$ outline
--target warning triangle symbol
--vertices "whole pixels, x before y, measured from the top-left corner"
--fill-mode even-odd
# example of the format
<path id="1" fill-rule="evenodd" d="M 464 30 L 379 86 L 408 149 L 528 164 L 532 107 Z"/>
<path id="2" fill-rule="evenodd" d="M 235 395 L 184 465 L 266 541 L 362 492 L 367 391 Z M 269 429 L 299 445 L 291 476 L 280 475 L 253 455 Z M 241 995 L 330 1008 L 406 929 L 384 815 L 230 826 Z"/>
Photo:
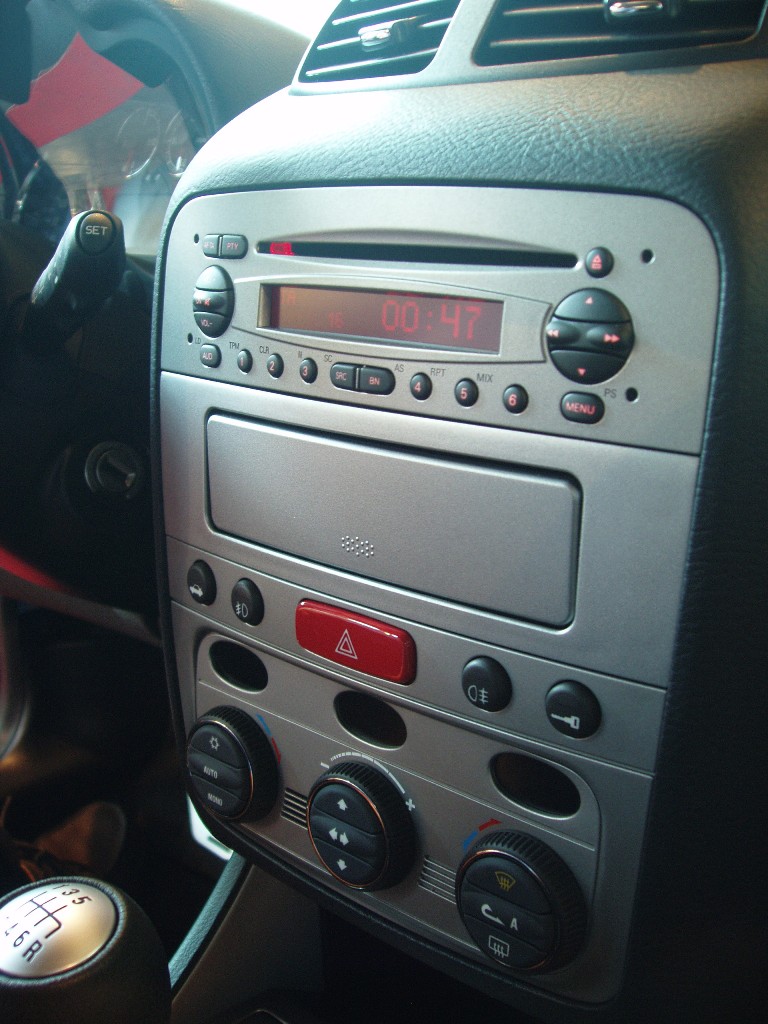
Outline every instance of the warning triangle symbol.
<path id="1" fill-rule="evenodd" d="M 336 653 L 353 659 L 358 661 L 358 656 L 356 652 L 350 636 L 349 631 L 345 629 L 335 649 Z"/>

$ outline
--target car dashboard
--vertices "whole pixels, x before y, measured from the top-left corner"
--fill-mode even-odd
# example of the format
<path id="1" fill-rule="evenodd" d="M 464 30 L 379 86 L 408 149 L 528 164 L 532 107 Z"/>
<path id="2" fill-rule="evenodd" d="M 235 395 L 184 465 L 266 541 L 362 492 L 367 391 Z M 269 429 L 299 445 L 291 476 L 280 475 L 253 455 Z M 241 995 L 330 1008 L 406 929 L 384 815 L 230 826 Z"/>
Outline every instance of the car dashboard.
<path id="1" fill-rule="evenodd" d="M 704 519 L 730 503 L 722 484 L 706 482 L 714 460 L 748 488 L 739 505 L 738 546 L 753 514 L 758 472 L 719 463 L 716 421 L 746 415 L 744 381 L 729 399 L 724 366 L 743 357 L 750 302 L 730 302 L 745 269 L 726 240 L 738 213 L 740 241 L 765 249 L 753 233 L 762 199 L 751 178 L 763 140 L 765 62 L 749 60 L 648 67 L 635 53 L 591 66 L 479 67 L 470 59 L 489 5 L 462 3 L 431 65 L 417 73 L 328 84 L 309 55 L 293 86 L 232 121 L 196 158 L 174 198 L 164 236 L 156 337 L 156 421 L 177 722 L 193 795 L 216 835 L 245 855 L 278 870 L 342 914 L 504 1002 L 548 1019 L 630 1004 L 639 1016 L 655 973 L 700 971 L 714 950 L 701 951 L 697 902 L 662 896 L 710 856 L 725 767 L 705 755 L 712 701 L 728 703 L 711 623 L 712 578 Z M 647 916 L 655 937 L 654 968 L 640 980 L 632 943 Z M 722 591 L 717 631 L 743 628 Z M 748 150 L 722 174 L 718 159 L 736 143 Z"/>
<path id="2" fill-rule="evenodd" d="M 73 0 L 83 38 L 137 83 L 126 104 L 42 152 L 73 197 L 100 198 L 125 221 L 130 256 L 154 274 L 147 424 L 133 447 L 148 459 L 142 518 L 113 550 L 105 537 L 106 600 L 158 615 L 174 737 L 189 800 L 216 843 L 234 852 L 206 906 L 171 960 L 175 1023 L 282 1021 L 458 1019 L 503 1024 L 757 1021 L 764 996 L 765 900 L 761 878 L 768 793 L 765 780 L 766 536 L 764 281 L 768 139 L 768 40 L 764 4 L 751 0 L 642 3 L 464 0 L 343 0 L 276 29 L 270 5 L 227 0 L 130 0 L 136 23 L 100 0 Z M 151 81 L 142 47 L 157 45 L 173 71 Z M 155 559 L 158 607 L 144 596 Z M 89 584 L 89 559 L 79 559 L 77 582 Z"/>

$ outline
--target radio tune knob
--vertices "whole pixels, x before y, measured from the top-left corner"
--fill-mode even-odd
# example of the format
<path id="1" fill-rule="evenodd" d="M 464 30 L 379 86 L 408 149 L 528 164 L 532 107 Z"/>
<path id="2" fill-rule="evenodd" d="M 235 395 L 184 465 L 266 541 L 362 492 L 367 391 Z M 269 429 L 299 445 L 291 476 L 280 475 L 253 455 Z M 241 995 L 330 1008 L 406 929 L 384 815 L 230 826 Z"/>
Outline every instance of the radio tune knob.
<path id="1" fill-rule="evenodd" d="M 193 789 L 203 805 L 225 820 L 262 818 L 271 810 L 277 798 L 279 776 L 276 753 L 271 740 L 249 715 L 239 709 L 223 706 L 214 709 L 197 720 L 189 736 L 187 746 L 187 764 Z"/>
<path id="2" fill-rule="evenodd" d="M 565 862 L 543 842 L 522 833 L 509 831 L 495 833 L 476 844 L 461 865 L 457 875 L 457 903 L 464 923 L 471 936 L 484 953 L 502 966 L 531 973 L 541 973 L 559 968 L 573 960 L 583 946 L 586 931 L 587 911 L 579 885 Z"/>
<path id="3" fill-rule="evenodd" d="M 308 802 L 307 819 L 311 840 L 319 859 L 335 878 L 351 888 L 370 890 L 387 888 L 400 882 L 410 869 L 415 857 L 415 832 L 412 819 L 400 792 L 381 770 L 355 762 L 344 762 L 322 775 L 311 791 Z"/>
<path id="4" fill-rule="evenodd" d="M 634 344 L 634 330 L 629 310 L 615 295 L 603 289 L 586 287 L 566 296 L 556 307 L 546 326 L 547 345 L 553 364 L 568 379 L 587 385 L 603 382 L 618 373 L 626 363 Z"/>

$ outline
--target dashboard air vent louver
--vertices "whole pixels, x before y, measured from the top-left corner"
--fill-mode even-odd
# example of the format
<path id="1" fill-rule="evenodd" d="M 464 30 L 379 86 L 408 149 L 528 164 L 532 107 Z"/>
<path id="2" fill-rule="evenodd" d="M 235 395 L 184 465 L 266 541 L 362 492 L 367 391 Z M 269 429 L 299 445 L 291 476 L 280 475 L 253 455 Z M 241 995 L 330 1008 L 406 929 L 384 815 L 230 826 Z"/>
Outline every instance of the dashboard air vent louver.
<path id="1" fill-rule="evenodd" d="M 477 64 L 485 66 L 611 55 L 735 42 L 751 37 L 757 29 L 765 0 L 614 0 L 500 0 L 479 42 L 474 58 Z"/>
<path id="2" fill-rule="evenodd" d="M 307 830 L 306 814 L 307 812 L 307 797 L 286 787 L 285 790 L 281 816 Z"/>
<path id="3" fill-rule="evenodd" d="M 418 883 L 420 887 L 446 900 L 455 904 L 456 900 L 456 872 L 451 868 L 438 862 L 427 856 L 424 861 L 423 867 Z"/>
<path id="4" fill-rule="evenodd" d="M 397 2 L 382 0 L 342 0 L 309 49 L 298 75 L 299 82 L 331 82 L 409 74 L 422 70 L 432 61 L 460 0 L 403 0 Z"/>

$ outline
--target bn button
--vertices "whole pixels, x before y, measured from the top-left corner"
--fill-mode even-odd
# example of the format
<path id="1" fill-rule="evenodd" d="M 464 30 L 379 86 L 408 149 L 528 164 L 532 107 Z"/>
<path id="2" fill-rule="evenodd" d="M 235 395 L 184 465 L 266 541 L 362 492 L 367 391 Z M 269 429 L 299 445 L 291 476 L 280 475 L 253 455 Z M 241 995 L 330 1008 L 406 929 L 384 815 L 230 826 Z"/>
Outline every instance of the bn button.
<path id="1" fill-rule="evenodd" d="M 304 600 L 297 606 L 295 620 L 297 640 L 302 647 L 311 652 L 341 665 L 388 681 L 407 685 L 413 681 L 416 671 L 416 653 L 414 641 L 406 631 L 362 615 L 310 600 Z"/>

